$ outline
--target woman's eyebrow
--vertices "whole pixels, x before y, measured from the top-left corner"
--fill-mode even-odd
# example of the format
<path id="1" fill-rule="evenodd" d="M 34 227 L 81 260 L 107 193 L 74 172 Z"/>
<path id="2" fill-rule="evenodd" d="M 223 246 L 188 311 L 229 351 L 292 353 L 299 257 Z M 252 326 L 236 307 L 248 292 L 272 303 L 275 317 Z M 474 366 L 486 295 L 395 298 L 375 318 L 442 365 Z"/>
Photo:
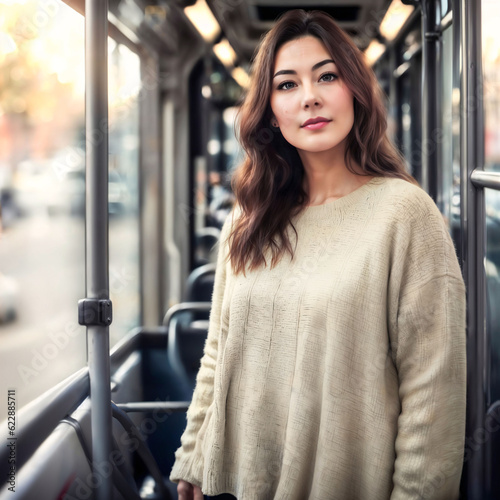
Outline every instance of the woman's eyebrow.
<path id="1" fill-rule="evenodd" d="M 326 59 L 320 62 L 319 62 L 312 66 L 312 71 L 314 71 L 322 66 L 327 64 L 329 63 L 333 63 L 335 64 L 333 60 L 329 59 Z M 277 76 L 287 74 L 297 74 L 295 70 L 280 70 L 272 77 L 274 78 Z"/>

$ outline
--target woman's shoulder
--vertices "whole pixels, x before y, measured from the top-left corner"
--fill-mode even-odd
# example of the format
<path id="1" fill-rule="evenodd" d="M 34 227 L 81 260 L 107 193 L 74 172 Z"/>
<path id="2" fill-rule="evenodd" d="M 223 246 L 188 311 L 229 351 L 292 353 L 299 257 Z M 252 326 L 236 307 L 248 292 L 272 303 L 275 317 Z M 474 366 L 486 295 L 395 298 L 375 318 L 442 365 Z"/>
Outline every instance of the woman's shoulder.
<path id="1" fill-rule="evenodd" d="M 385 224 L 391 227 L 393 245 L 402 245 L 405 249 L 409 245 L 416 251 L 421 251 L 430 255 L 448 255 L 456 261 L 456 253 L 449 233 L 449 229 L 444 217 L 431 197 L 420 186 L 401 179 L 385 178 L 381 183 L 380 212 L 386 211 L 380 217 L 385 220 Z M 457 276 L 461 274 L 456 266 Z M 384 217 L 390 212 L 390 217 Z"/>
<path id="2" fill-rule="evenodd" d="M 378 177 L 373 181 L 378 184 L 384 192 L 388 198 L 390 198 L 394 201 L 398 201 L 412 203 L 426 203 L 429 199 L 432 203 L 432 200 L 426 192 L 418 185 L 401 178 L 389 177 Z"/>
<path id="3" fill-rule="evenodd" d="M 421 220 L 423 217 L 432 219 L 437 218 L 441 223 L 443 220 L 442 215 L 431 197 L 418 185 L 405 180 L 398 178 L 383 177 L 376 180 L 375 184 L 378 185 L 380 192 L 379 202 L 394 213 L 397 218 L 410 221 L 415 220 Z"/>

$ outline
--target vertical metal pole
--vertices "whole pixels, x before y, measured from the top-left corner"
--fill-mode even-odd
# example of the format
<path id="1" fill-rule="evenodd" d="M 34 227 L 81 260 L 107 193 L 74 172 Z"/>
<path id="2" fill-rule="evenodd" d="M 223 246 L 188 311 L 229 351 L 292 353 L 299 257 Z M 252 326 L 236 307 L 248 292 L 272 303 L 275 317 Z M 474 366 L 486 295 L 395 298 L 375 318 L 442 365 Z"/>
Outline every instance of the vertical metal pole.
<path id="1" fill-rule="evenodd" d="M 462 0 L 460 4 L 461 54 L 461 193 L 462 205 L 461 209 L 463 270 L 467 291 L 467 369 L 468 374 L 466 444 L 466 450 L 469 456 L 466 464 L 467 498 L 471 500 L 481 500 L 485 498 L 485 448 L 478 436 L 485 427 L 486 400 L 485 371 L 487 356 L 487 342 L 485 322 L 486 316 L 486 280 L 484 267 L 485 247 L 486 239 L 484 189 L 476 189 L 471 181 L 471 174 L 475 168 L 482 169 L 484 164 L 484 141 L 481 86 L 482 73 L 481 54 L 481 2 L 474 0 Z"/>
<path id="2" fill-rule="evenodd" d="M 440 63 L 441 59 L 440 0 L 422 0 L 423 57 L 422 65 L 423 103 L 423 114 L 422 118 L 423 124 L 422 145 L 423 149 L 422 154 L 423 161 L 422 176 L 423 186 L 437 203 L 439 208 L 443 208 L 440 203 L 441 193 L 439 182 L 439 144 L 440 114 L 441 110 L 439 94 L 441 90 L 440 79 Z"/>
<path id="3" fill-rule="evenodd" d="M 109 299 L 108 252 L 108 133 L 107 72 L 107 28 L 108 0 L 85 0 L 86 40 L 86 188 L 86 289 L 87 299 L 95 300 L 97 317 L 87 323 L 91 411 L 93 470 L 96 500 L 109 500 L 113 499 L 111 454 L 112 450 L 112 426 L 109 349 L 109 326 L 99 321 L 100 303 Z"/>

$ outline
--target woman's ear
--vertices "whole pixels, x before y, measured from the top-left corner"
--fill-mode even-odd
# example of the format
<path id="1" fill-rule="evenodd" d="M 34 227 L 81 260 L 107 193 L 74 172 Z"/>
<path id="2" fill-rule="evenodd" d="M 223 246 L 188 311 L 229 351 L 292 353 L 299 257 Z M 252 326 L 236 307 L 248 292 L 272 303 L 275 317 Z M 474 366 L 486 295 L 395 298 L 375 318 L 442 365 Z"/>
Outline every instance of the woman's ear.
<path id="1" fill-rule="evenodd" d="M 271 126 L 275 128 L 279 128 L 279 125 L 277 120 L 274 115 L 271 115 L 271 119 L 270 120 Z"/>

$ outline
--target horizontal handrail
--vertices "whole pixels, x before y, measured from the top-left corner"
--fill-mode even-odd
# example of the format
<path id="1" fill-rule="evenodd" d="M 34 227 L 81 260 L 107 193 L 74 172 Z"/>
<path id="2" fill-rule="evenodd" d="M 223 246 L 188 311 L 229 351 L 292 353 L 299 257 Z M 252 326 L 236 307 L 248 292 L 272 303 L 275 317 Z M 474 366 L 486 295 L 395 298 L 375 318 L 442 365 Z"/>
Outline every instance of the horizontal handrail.
<path id="1" fill-rule="evenodd" d="M 15 430 L 16 446 L 16 467 L 18 471 L 30 458 L 61 421 L 77 409 L 89 394 L 90 387 L 88 367 L 84 367 L 19 410 L 16 419 L 19 424 Z M 146 329 L 138 328 L 134 329 L 111 350 L 111 364 L 116 365 L 120 363 L 134 351 L 140 347 L 142 337 L 146 334 L 165 336 L 166 330 L 163 326 L 155 329 L 150 328 Z M 8 477 L 9 463 L 9 450 L 8 446 L 1 446 L 0 451 L 0 487 L 6 483 Z M 6 419 L 0 425 L 0 438 L 4 444 L 11 435 L 7 434 L 8 429 Z"/>
<path id="2" fill-rule="evenodd" d="M 159 401 L 155 402 L 135 402 L 116 404 L 118 408 L 126 412 L 150 412 L 155 410 L 167 412 L 180 412 L 187 411 L 190 403 L 189 401 L 171 402 L 164 402 Z"/>
<path id="3" fill-rule="evenodd" d="M 88 366 L 77 372 L 21 409 L 18 413 L 16 420 L 20 425 L 15 429 L 16 447 L 16 469 L 18 470 L 24 465 L 43 442 L 52 432 L 63 418 L 74 411 L 88 396 L 90 387 Z M 8 446 L 1 446 L 0 451 L 0 486 L 7 482 L 9 466 L 9 450 Z M 7 421 L 1 423 L 2 437 L 7 427 Z M 5 436 L 1 443 L 10 442 Z"/>
<path id="4" fill-rule="evenodd" d="M 169 324 L 173 316 L 185 311 L 194 312 L 210 312 L 212 306 L 212 302 L 182 302 L 171 307 L 166 313 L 162 323 L 165 327 Z"/>
<path id="5" fill-rule="evenodd" d="M 496 190 L 500 190 L 500 172 L 488 172 L 476 169 L 471 173 L 471 181 L 475 187 L 490 188 Z"/>

